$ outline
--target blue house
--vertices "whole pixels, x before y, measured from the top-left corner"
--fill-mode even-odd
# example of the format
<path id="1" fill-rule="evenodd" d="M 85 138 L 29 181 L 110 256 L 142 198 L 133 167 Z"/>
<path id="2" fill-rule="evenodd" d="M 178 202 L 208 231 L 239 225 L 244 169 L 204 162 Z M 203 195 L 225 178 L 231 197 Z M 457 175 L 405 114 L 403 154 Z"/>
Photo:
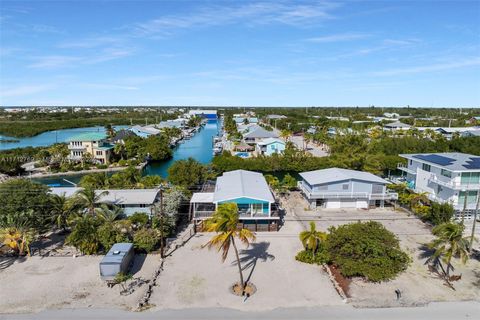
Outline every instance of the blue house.
<path id="1" fill-rule="evenodd" d="M 204 220 L 210 218 L 220 204 L 231 203 L 236 203 L 238 207 L 239 220 L 243 227 L 256 231 L 265 230 L 278 230 L 279 217 L 275 205 L 275 200 L 269 187 L 264 177 L 261 173 L 243 170 L 237 170 L 226 172 L 221 176 L 217 178 L 214 192 L 194 193 L 190 201 L 193 214 L 193 219 L 197 227 Z"/>
<path id="2" fill-rule="evenodd" d="M 285 149 L 285 142 L 279 139 L 275 138 L 268 138 L 257 142 L 256 147 L 258 154 L 260 154 L 270 156 L 273 154 L 283 152 Z"/>

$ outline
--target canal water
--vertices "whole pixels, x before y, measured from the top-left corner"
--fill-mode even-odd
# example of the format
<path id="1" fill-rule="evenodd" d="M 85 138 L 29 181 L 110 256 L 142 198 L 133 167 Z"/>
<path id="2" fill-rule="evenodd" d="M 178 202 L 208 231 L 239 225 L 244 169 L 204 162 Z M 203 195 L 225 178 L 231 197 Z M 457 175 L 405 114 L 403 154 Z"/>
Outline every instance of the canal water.
<path id="1" fill-rule="evenodd" d="M 97 126 L 93 127 L 77 128 L 67 129 L 63 129 L 51 131 L 44 132 L 38 135 L 31 137 L 20 138 L 16 138 L 0 134 L 0 146 L 0 150 L 7 150 L 16 148 L 33 147 L 42 147 L 49 146 L 56 143 L 62 143 L 66 141 L 73 136 L 84 133 L 91 132 L 100 132 L 105 133 L 105 128 L 102 126 Z M 128 126 L 114 126 L 115 130 L 119 130 L 121 129 L 128 128 Z M 1 140 L 18 140 L 18 142 L 2 142 Z"/>
<path id="2" fill-rule="evenodd" d="M 217 135 L 219 131 L 219 122 L 210 120 L 205 126 L 190 139 L 180 144 L 173 150 L 174 152 L 173 157 L 164 161 L 153 162 L 144 168 L 143 175 L 158 175 L 165 178 L 168 175 L 167 170 L 175 161 L 191 157 L 204 164 L 210 163 L 213 157 L 213 148 L 212 143 L 213 137 Z M 38 178 L 33 180 L 45 184 L 59 186 L 72 186 L 72 183 L 78 183 L 83 175 L 84 174 L 76 174 L 78 175 L 59 176 L 47 178 Z"/>

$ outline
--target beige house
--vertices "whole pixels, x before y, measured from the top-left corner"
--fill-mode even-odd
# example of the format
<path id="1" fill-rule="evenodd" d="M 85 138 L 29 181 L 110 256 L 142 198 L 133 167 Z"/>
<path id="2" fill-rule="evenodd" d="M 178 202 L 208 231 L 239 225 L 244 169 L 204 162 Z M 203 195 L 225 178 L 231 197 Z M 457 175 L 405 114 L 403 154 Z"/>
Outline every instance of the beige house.
<path id="1" fill-rule="evenodd" d="M 73 137 L 67 140 L 69 143 L 68 148 L 70 151 L 70 156 L 69 156 L 71 160 L 82 160 L 86 154 L 89 154 L 95 163 L 108 164 L 109 162 L 113 147 L 114 146 L 106 141 L 106 136 L 104 133 L 94 132 L 89 133 L 84 133 Z"/>

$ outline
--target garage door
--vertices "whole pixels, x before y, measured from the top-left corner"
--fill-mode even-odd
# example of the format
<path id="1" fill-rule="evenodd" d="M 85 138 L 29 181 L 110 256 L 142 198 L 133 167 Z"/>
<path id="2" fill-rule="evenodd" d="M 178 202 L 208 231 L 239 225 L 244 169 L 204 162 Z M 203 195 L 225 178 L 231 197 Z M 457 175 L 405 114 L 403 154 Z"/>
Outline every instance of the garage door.
<path id="1" fill-rule="evenodd" d="M 368 208 L 368 201 L 366 200 L 357 200 L 356 203 L 356 208 Z"/>
<path id="2" fill-rule="evenodd" d="M 341 207 L 341 203 L 340 200 L 328 200 L 326 203 L 326 208 L 339 208 Z"/>
<path id="3" fill-rule="evenodd" d="M 344 208 L 356 208 L 356 200 L 354 199 L 342 199 L 341 203 L 341 207 Z"/>

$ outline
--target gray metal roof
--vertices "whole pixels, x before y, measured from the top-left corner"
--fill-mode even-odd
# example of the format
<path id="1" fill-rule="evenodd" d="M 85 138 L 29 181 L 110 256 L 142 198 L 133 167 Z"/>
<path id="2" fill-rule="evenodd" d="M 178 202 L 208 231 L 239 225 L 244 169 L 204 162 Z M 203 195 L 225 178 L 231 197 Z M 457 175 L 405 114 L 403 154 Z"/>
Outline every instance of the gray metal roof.
<path id="1" fill-rule="evenodd" d="M 248 198 L 267 201 L 273 204 L 274 199 L 269 187 L 263 175 L 257 172 L 242 170 L 236 170 L 234 171 L 226 172 L 221 176 L 217 178 L 213 201 L 214 202 L 225 201 L 243 197 Z"/>
<path id="2" fill-rule="evenodd" d="M 410 128 L 411 126 L 407 124 L 397 121 L 396 122 L 385 124 L 384 127 L 391 128 Z"/>
<path id="3" fill-rule="evenodd" d="M 117 190 L 111 189 L 107 190 L 97 190 L 95 191 L 98 195 L 104 191 L 108 191 L 108 194 L 102 196 L 98 202 L 101 203 L 109 203 L 118 205 L 141 204 L 153 204 L 157 196 L 159 189 L 119 189 Z"/>
<path id="4" fill-rule="evenodd" d="M 275 132 L 271 131 L 268 131 L 260 126 L 256 126 L 251 128 L 250 127 L 249 132 L 248 132 L 243 135 L 245 139 L 246 138 L 277 138 L 278 136 Z"/>
<path id="5" fill-rule="evenodd" d="M 407 154 L 400 154 L 399 156 L 404 157 L 402 158 L 410 159 L 424 163 L 430 164 L 434 166 L 444 168 L 453 171 L 465 171 L 469 172 L 474 171 L 480 171 L 480 156 L 462 153 L 453 152 L 451 153 L 429 153 Z"/>
<path id="6" fill-rule="evenodd" d="M 132 249 L 133 245 L 132 243 L 115 243 L 101 261 L 100 264 L 118 264 L 122 262 L 124 256 Z"/>
<path id="7" fill-rule="evenodd" d="M 367 172 L 338 168 L 327 168 L 329 169 L 318 170 L 300 173 L 300 176 L 307 182 L 311 185 L 334 183 L 339 181 L 352 180 L 358 180 L 371 182 L 376 183 L 385 184 L 389 184 L 386 180 Z"/>

